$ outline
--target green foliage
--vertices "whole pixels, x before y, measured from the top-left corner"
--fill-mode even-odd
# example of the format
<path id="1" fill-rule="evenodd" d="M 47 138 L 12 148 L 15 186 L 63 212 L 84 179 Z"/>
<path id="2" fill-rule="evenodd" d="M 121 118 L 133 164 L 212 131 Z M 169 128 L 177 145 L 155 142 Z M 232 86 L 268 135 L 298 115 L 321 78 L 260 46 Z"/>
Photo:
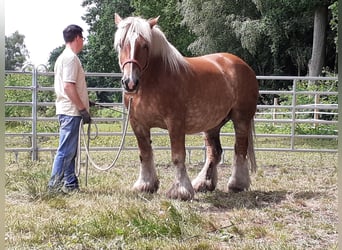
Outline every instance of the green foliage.
<path id="1" fill-rule="evenodd" d="M 337 92 L 338 90 L 338 82 L 336 81 L 316 81 L 315 84 L 314 84 L 309 81 L 298 81 L 296 85 L 296 91 L 298 92 L 296 96 L 296 104 L 298 105 L 313 104 L 315 103 L 315 96 L 313 93 L 312 95 L 308 94 L 302 94 L 299 92 L 305 92 L 309 91 L 316 92 Z M 338 96 L 336 95 L 332 95 L 320 94 L 319 97 L 319 104 L 338 104 Z M 291 105 L 293 101 L 293 95 L 291 94 L 292 95 L 287 95 L 282 98 L 281 100 L 282 104 L 287 105 Z M 333 118 L 333 119 L 337 120 L 337 117 Z"/>
<path id="2" fill-rule="evenodd" d="M 9 37 L 5 36 L 5 70 L 16 70 L 21 69 L 25 61 L 29 59 L 29 54 L 26 48 L 26 46 L 24 42 L 25 36 L 16 31 L 10 36 Z"/>
<path id="3" fill-rule="evenodd" d="M 297 124 L 295 130 L 296 134 L 305 135 L 337 135 L 337 130 L 336 126 L 323 125 L 321 124 L 315 126 L 304 124 Z"/>
<path id="4" fill-rule="evenodd" d="M 196 0 L 181 2 L 181 12 L 183 16 L 183 20 L 194 34 L 198 37 L 190 46 L 191 51 L 196 54 L 201 54 L 224 51 L 236 54 L 241 57 L 249 63 L 258 75 L 305 75 L 307 71 L 307 65 L 310 58 L 312 43 L 313 15 L 313 11 L 316 6 L 328 4 L 335 1 L 282 0 L 284 1 L 262 0 L 228 1 L 218 0 L 214 1 Z M 336 58 L 335 49 L 329 38 L 327 45 L 329 57 Z M 336 69 L 334 58 L 327 63 L 332 69 Z"/>
<path id="5" fill-rule="evenodd" d="M 331 29 L 334 33 L 334 40 L 336 47 L 336 54 L 338 50 L 338 16 L 338 1 L 334 1 L 329 7 L 329 10 L 330 8 L 332 14 L 332 18 L 330 20 L 330 25 Z"/>
<path id="6" fill-rule="evenodd" d="M 83 7 L 87 8 L 87 13 L 82 17 L 89 26 L 89 30 L 88 43 L 84 49 L 85 53 L 84 60 L 82 60 L 85 70 L 89 72 L 101 72 L 105 73 L 116 72 L 121 72 L 118 63 L 117 54 L 113 47 L 115 30 L 114 15 L 115 11 L 123 16 L 127 16 L 131 14 L 133 10 L 129 1 L 119 0 L 84 0 L 82 4 Z M 89 87 L 120 87 L 121 85 L 109 78 L 89 78 L 87 81 Z M 101 102 L 109 102 L 115 100 L 119 100 L 121 96 L 108 92 L 103 92 L 97 95 L 97 99 Z"/>
<path id="7" fill-rule="evenodd" d="M 32 102 L 32 93 L 30 89 L 14 90 L 9 89 L 5 91 L 5 102 Z M 31 87 L 32 83 L 32 76 L 25 74 L 18 75 L 20 74 L 10 74 L 5 76 L 5 86 Z M 28 106 L 5 106 L 5 117 L 30 117 L 32 108 Z"/>
<path id="8" fill-rule="evenodd" d="M 192 52 L 197 55 L 222 51 L 225 51 L 240 55 L 244 53 L 236 36 L 230 24 L 232 15 L 237 17 L 241 11 L 241 5 L 250 6 L 246 1 L 230 1 L 228 2 L 223 0 L 213 1 L 203 1 L 195 0 L 193 1 L 182 1 L 180 8 L 183 17 L 183 21 L 197 37 L 195 41 L 189 47 Z"/>
<path id="9" fill-rule="evenodd" d="M 65 45 L 62 45 L 62 46 L 55 48 L 50 54 L 48 61 L 49 67 L 49 71 L 52 71 L 53 73 L 54 69 L 55 63 L 58 57 L 63 51 L 65 49 Z"/>
<path id="10" fill-rule="evenodd" d="M 186 26 L 182 24 L 182 17 L 179 10 L 180 6 L 180 1 L 176 0 L 157 0 L 153 1 L 149 0 L 133 0 L 132 3 L 135 9 L 134 14 L 137 16 L 141 16 L 148 19 L 149 18 L 160 16 L 158 23 L 161 29 L 165 34 L 167 38 L 183 55 L 187 56 L 191 56 L 192 54 L 188 47 L 194 40 L 195 36 L 189 30 Z"/>
<path id="11" fill-rule="evenodd" d="M 257 5 L 262 15 L 261 22 L 264 22 L 265 34 L 268 38 L 270 42 L 271 53 L 273 60 L 275 73 L 280 75 L 287 74 L 300 75 L 305 72 L 307 63 L 310 57 L 310 55 L 312 40 L 313 16 L 308 1 L 298 1 L 290 0 L 277 2 L 275 1 L 259 0 Z M 293 68 L 285 67 L 285 65 L 292 65 Z"/>
<path id="12" fill-rule="evenodd" d="M 82 6 L 87 8 L 87 12 L 83 18 L 89 26 L 89 31 L 86 62 L 83 64 L 87 72 L 119 72 L 120 70 L 117 60 L 117 55 L 113 46 L 114 41 L 113 39 L 115 31 L 114 14 L 115 12 L 125 15 L 123 16 L 130 15 L 132 11 L 129 1 L 111 0 L 83 0 Z M 97 86 L 105 86 L 103 84 Z M 96 86 L 92 84 L 89 86 Z"/>
<path id="13" fill-rule="evenodd" d="M 120 118 L 122 116 L 121 111 L 117 111 L 114 109 L 110 107 L 106 108 L 100 108 L 94 107 L 96 108 L 91 108 L 91 113 L 93 117 L 110 118 Z"/>
<path id="14" fill-rule="evenodd" d="M 49 91 L 38 91 L 38 102 L 54 103 L 55 99 L 55 94 L 53 90 Z M 56 115 L 55 105 L 51 105 L 53 106 L 38 106 L 38 108 L 37 112 L 38 116 L 48 117 L 52 117 Z M 41 87 L 53 87 L 54 85 L 53 80 L 54 80 L 52 76 L 38 76 L 37 81 L 38 86 Z"/>
<path id="15" fill-rule="evenodd" d="M 16 73 L 17 74 L 7 74 L 5 78 L 5 86 L 14 86 L 19 88 L 17 89 L 7 89 L 5 92 L 5 102 L 22 103 L 28 103 L 24 105 L 17 105 L 19 104 L 5 106 L 5 117 L 32 117 L 32 75 L 25 73 L 20 74 Z M 6 132 L 32 132 L 32 126 L 31 121 L 7 121 L 6 124 Z M 37 107 L 37 117 L 53 117 L 56 115 L 55 110 L 55 106 L 46 106 L 42 105 Z M 37 101 L 42 102 L 53 103 L 55 99 L 54 91 L 38 91 Z M 49 87 L 53 86 L 53 78 L 48 76 L 38 76 L 38 85 L 41 87 Z M 57 123 L 52 126 L 52 128 L 44 123 L 37 123 L 37 131 L 40 132 L 53 131 L 57 131 L 56 128 Z"/>
<path id="16" fill-rule="evenodd" d="M 83 54 L 79 55 L 87 72 L 120 72 L 117 57 L 113 47 L 113 36 L 115 32 L 114 13 L 118 13 L 123 17 L 134 15 L 140 15 L 146 18 L 160 16 L 159 25 L 166 35 L 169 41 L 182 53 L 186 56 L 197 55 L 216 52 L 229 52 L 237 55 L 244 59 L 255 71 L 257 75 L 307 75 L 307 67 L 311 54 L 314 11 L 317 6 L 329 6 L 329 19 L 330 27 L 327 31 L 327 50 L 325 67 L 335 72 L 337 71 L 336 43 L 337 39 L 337 0 L 284 0 L 280 1 L 270 0 L 254 0 L 232 1 L 217 0 L 213 1 L 203 0 L 180 1 L 174 0 L 160 1 L 134 0 L 130 1 L 124 0 L 84 0 L 82 6 L 86 8 L 86 14 L 82 17 L 90 27 L 88 41 L 84 48 Z M 260 89 L 288 89 L 288 82 L 274 81 L 260 81 Z M 121 87 L 109 79 L 99 80 L 90 78 L 88 82 L 90 87 Z M 97 94 L 97 99 L 101 102 L 109 102 L 113 100 L 120 100 L 119 96 L 104 92 Z M 58 51 L 54 51 L 49 62 L 52 67 Z"/>
<path id="17" fill-rule="evenodd" d="M 317 101 L 317 104 L 321 104 L 338 105 L 338 96 L 334 94 L 333 95 L 325 94 L 308 94 L 308 92 L 338 92 L 338 81 L 317 81 L 314 83 L 305 80 L 296 82 L 296 106 L 303 105 L 314 105 Z M 309 123 L 297 123 L 295 127 L 295 134 L 318 135 L 337 135 L 337 124 L 317 124 L 313 125 Z M 316 118 L 329 121 L 338 121 L 338 115 L 334 114 L 338 110 L 330 109 L 318 109 L 318 112 L 324 112 L 315 117 L 315 109 L 313 108 L 304 107 L 300 109 L 296 108 L 296 119 L 307 119 L 307 120 Z M 291 127 L 290 125 L 275 126 L 270 123 L 258 124 L 258 131 L 265 133 L 290 133 Z M 279 104 L 286 106 L 292 106 L 293 100 L 293 94 L 279 95 Z M 288 114 L 277 115 L 277 119 L 292 119 L 292 108 L 285 109 L 283 108 L 278 110 L 282 113 L 286 113 Z M 268 119 L 272 118 L 270 113 L 269 117 L 263 117 Z M 289 90 L 292 90 L 291 86 Z"/>

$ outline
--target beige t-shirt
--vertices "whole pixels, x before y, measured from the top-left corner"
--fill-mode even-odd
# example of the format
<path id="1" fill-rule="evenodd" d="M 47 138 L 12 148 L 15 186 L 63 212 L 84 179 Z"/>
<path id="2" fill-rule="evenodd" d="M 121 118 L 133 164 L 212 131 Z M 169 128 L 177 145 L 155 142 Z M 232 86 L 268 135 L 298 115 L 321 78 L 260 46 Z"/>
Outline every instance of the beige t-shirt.
<path id="1" fill-rule="evenodd" d="M 54 73 L 55 71 L 54 85 L 56 96 L 56 114 L 59 115 L 60 114 L 72 116 L 81 116 L 76 106 L 68 97 L 64 90 L 64 83 L 67 82 L 75 83 L 78 94 L 83 103 L 89 112 L 89 101 L 87 87 L 85 79 L 85 74 L 83 68 L 79 59 L 77 55 L 67 46 L 62 53 L 58 58 L 55 64 Z"/>

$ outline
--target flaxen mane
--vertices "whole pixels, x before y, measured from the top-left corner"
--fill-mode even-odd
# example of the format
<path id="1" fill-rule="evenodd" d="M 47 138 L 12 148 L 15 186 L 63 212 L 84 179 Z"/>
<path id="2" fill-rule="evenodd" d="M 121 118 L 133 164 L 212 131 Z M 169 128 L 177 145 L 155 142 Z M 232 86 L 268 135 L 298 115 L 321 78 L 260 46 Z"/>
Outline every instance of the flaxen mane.
<path id="1" fill-rule="evenodd" d="M 169 67 L 171 71 L 179 72 L 182 68 L 187 70 L 188 64 L 184 57 L 181 54 L 172 44 L 168 42 L 165 36 L 158 26 L 156 25 L 151 29 L 148 21 L 139 17 L 130 17 L 125 19 L 118 25 L 117 30 L 115 37 L 114 47 L 119 51 L 119 47 L 126 45 L 129 41 L 130 37 L 137 35 L 141 36 L 148 44 L 150 55 L 151 57 L 160 56 L 165 64 L 165 66 Z"/>

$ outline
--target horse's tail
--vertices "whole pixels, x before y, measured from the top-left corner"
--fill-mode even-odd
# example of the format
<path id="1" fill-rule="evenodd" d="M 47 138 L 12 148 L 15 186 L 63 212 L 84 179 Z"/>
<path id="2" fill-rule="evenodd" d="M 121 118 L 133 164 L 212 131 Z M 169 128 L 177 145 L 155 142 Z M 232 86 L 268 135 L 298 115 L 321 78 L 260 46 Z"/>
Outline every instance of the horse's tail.
<path id="1" fill-rule="evenodd" d="M 257 166 L 255 156 L 254 148 L 255 130 L 254 119 L 252 119 L 251 122 L 251 128 L 249 132 L 248 139 L 247 157 L 247 160 L 248 158 L 250 164 L 250 168 L 251 172 L 256 172 L 257 168 Z"/>

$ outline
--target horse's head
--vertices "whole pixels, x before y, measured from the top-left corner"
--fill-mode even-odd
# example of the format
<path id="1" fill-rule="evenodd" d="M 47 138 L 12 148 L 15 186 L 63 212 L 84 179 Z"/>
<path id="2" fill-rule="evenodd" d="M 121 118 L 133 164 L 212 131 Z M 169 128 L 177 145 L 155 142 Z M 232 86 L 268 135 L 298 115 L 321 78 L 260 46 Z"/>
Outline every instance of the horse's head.
<path id="1" fill-rule="evenodd" d="M 114 45 L 118 53 L 120 67 L 123 74 L 121 82 L 125 91 L 133 93 L 137 92 L 139 87 L 139 79 L 148 66 L 149 61 L 151 38 L 151 29 L 156 25 L 158 18 L 147 20 L 136 17 L 131 17 L 123 19 L 117 14 L 115 14 L 115 22 L 117 26 L 117 30 L 115 36 L 115 41 Z"/>

